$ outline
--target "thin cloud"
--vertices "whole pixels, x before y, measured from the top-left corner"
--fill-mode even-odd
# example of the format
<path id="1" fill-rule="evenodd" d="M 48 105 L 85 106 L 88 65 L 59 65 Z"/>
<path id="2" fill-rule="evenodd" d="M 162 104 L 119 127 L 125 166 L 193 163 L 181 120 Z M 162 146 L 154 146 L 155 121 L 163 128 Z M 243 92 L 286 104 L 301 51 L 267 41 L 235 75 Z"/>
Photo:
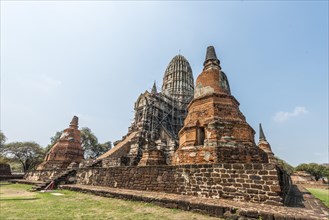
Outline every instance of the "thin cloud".
<path id="1" fill-rule="evenodd" d="M 273 116 L 274 121 L 279 122 L 284 122 L 290 119 L 291 118 L 300 116 L 308 113 L 307 109 L 304 107 L 296 106 L 292 112 L 286 112 L 280 111 L 276 113 L 274 117 Z"/>

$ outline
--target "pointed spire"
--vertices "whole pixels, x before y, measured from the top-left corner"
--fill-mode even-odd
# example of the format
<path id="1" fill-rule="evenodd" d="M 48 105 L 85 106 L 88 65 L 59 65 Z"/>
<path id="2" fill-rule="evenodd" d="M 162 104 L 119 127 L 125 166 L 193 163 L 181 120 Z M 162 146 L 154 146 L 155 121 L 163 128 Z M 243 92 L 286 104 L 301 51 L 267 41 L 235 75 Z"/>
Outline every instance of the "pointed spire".
<path id="1" fill-rule="evenodd" d="M 74 116 L 71 121 L 70 123 L 70 127 L 77 128 L 78 128 L 78 117 L 76 116 Z"/>
<path id="2" fill-rule="evenodd" d="M 212 60 L 217 60 L 217 58 L 215 50 L 213 46 L 208 46 L 207 49 L 206 57 L 205 61 Z"/>
<path id="3" fill-rule="evenodd" d="M 206 55 L 204 63 L 204 67 L 208 66 L 212 64 L 213 65 L 221 67 L 219 66 L 220 62 L 217 58 L 215 50 L 216 49 L 212 46 L 208 46 L 207 49 Z"/>
<path id="4" fill-rule="evenodd" d="M 259 125 L 259 138 L 260 142 L 261 140 L 266 141 L 266 138 L 263 131 L 261 123 Z"/>
<path id="5" fill-rule="evenodd" d="M 157 94 L 156 82 L 155 80 L 151 91 L 152 94 Z"/>

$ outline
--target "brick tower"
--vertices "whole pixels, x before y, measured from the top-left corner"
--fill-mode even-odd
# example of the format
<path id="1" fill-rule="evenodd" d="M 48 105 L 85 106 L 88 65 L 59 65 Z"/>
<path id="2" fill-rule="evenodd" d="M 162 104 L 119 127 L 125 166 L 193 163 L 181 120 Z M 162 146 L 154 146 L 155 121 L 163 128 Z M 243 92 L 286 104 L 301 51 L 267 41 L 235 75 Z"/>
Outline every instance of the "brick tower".
<path id="1" fill-rule="evenodd" d="M 188 106 L 188 114 L 184 122 L 184 126 L 179 133 L 179 147 L 174 156 L 173 160 L 173 164 L 200 164 L 226 162 L 231 163 L 268 162 L 267 154 L 256 145 L 254 141 L 254 136 L 255 132 L 246 121 L 244 116 L 239 109 L 239 102 L 231 95 L 229 83 L 226 74 L 221 70 L 220 61 L 218 60 L 213 46 L 208 46 L 203 70 L 196 80 L 196 86 L 194 94 L 194 98 Z"/>
<path id="2" fill-rule="evenodd" d="M 37 170 L 58 169 L 63 168 L 67 168 L 72 162 L 79 163 L 84 159 L 84 152 L 81 146 L 81 135 L 78 129 L 78 117 L 74 116 L 70 124 L 69 128 L 65 129 L 62 135 L 58 141 L 50 150 L 47 154 L 45 158 L 43 163 L 38 166 Z"/>

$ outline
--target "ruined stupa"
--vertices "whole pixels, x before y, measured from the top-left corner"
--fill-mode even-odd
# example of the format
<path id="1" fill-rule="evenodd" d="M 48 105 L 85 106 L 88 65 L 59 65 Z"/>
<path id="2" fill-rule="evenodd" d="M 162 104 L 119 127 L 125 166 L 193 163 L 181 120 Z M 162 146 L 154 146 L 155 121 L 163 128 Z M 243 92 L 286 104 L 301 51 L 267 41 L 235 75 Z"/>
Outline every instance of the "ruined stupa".
<path id="1" fill-rule="evenodd" d="M 229 83 L 226 74 L 221 70 L 220 62 L 217 58 L 215 50 L 213 46 L 208 46 L 206 56 L 202 73 L 197 77 L 194 98 L 188 106 L 188 114 L 184 122 L 184 126 L 179 133 L 179 147 L 174 156 L 173 163 L 177 165 L 182 164 L 199 164 L 220 163 L 224 162 L 229 163 L 256 163 L 268 163 L 267 154 L 256 145 L 254 139 L 255 132 L 247 122 L 244 116 L 239 109 L 239 103 L 231 94 Z"/>
<path id="2" fill-rule="evenodd" d="M 54 146 L 50 150 L 46 155 L 44 161 L 38 166 L 37 170 L 43 170 L 62 169 L 67 168 L 70 164 L 74 163 L 79 164 L 84 158 L 84 152 L 81 146 L 81 135 L 78 129 L 78 117 L 74 116 L 68 128 L 64 130 L 60 138 Z"/>

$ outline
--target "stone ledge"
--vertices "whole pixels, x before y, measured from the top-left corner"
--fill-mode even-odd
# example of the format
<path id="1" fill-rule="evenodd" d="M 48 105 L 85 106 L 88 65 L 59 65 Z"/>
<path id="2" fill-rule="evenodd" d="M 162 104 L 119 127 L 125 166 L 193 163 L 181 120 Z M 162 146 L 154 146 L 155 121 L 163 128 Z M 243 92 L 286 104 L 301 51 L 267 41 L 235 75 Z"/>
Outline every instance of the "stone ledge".
<path id="1" fill-rule="evenodd" d="M 22 179 L 11 179 L 13 180 L 9 180 L 9 182 L 14 183 L 25 184 L 36 185 L 44 182 L 42 181 L 37 181 Z"/>
<path id="2" fill-rule="evenodd" d="M 106 197 L 148 202 L 167 208 L 176 208 L 184 210 L 198 212 L 212 216 L 233 219 L 253 219 L 272 220 L 276 219 L 291 220 L 289 219 L 298 220 L 312 220 L 318 219 L 328 220 L 328 213 L 322 212 L 318 210 L 302 208 L 281 207 L 262 204 L 242 202 L 220 199 L 215 199 L 203 198 L 173 194 L 159 192 L 159 193 L 150 192 L 106 187 L 99 186 L 77 185 L 63 185 L 59 188 L 88 193 Z"/>
<path id="3" fill-rule="evenodd" d="M 15 179 L 23 179 L 23 176 L 25 175 L 21 174 L 13 174 L 9 175 L 0 175 L 0 181 Z"/>

